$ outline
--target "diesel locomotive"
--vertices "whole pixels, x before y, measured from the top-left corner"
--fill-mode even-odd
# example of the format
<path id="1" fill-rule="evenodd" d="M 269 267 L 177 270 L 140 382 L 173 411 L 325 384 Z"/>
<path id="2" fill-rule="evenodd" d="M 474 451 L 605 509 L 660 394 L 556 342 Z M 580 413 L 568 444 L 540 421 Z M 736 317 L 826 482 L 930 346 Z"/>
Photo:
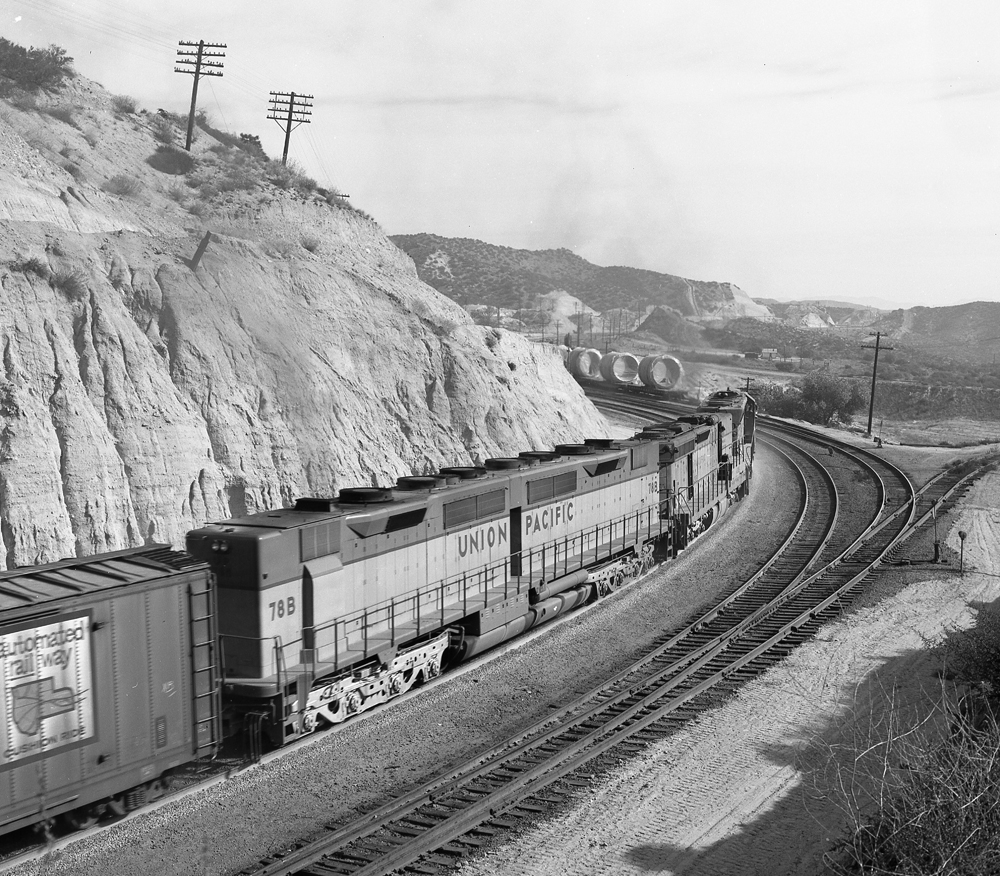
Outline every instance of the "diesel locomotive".
<path id="1" fill-rule="evenodd" d="M 647 427 L 627 440 L 600 439 L 440 470 L 436 475 L 399 478 L 394 488 L 344 488 L 335 499 L 308 497 L 293 506 L 207 525 L 187 533 L 186 552 L 153 546 L 0 573 L 0 664 L 5 682 L 0 744 L 0 833 L 63 814 L 75 825 L 88 823 L 105 811 L 123 812 L 162 792 L 162 778 L 179 764 L 215 753 L 223 738 L 240 731 L 274 746 L 349 718 L 436 676 L 445 668 L 609 593 L 654 561 L 674 556 L 750 490 L 754 449 L 755 402 L 742 392 L 715 392 L 695 413 Z"/>

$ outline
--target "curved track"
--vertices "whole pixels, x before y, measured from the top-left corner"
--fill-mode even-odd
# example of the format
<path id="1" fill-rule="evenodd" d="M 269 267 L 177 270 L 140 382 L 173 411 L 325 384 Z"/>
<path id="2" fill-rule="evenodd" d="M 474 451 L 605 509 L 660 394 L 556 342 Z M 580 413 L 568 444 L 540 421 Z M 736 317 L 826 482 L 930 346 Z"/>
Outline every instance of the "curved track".
<path id="1" fill-rule="evenodd" d="M 631 667 L 551 716 L 449 774 L 313 842 L 304 843 L 241 873 L 276 874 L 380 874 L 411 865 L 426 873 L 445 868 L 495 834 L 554 806 L 575 786 L 588 782 L 573 775 L 611 749 L 636 750 L 672 732 L 723 692 L 734 689 L 778 661 L 848 604 L 878 563 L 921 522 L 920 508 L 953 493 L 963 481 L 957 474 L 943 474 L 917 491 L 904 473 L 875 454 L 782 423 L 760 421 L 759 435 L 795 473 L 801 505 L 800 517 L 767 565 L 686 628 L 669 634 Z M 841 514 L 839 496 L 852 483 L 855 497 L 863 480 L 865 499 Z M 627 413 L 653 420 L 665 418 L 662 404 L 644 413 L 631 398 Z"/>

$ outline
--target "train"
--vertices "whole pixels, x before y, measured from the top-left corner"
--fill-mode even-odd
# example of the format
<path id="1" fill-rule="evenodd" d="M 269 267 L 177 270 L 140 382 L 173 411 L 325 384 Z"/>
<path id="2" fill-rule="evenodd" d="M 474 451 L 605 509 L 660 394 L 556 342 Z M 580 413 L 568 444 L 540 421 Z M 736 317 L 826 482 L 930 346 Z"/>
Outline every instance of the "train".
<path id="1" fill-rule="evenodd" d="M 256 752 L 310 734 L 320 725 L 340 723 L 435 677 L 444 669 L 610 593 L 654 562 L 675 556 L 749 491 L 753 470 L 756 405 L 750 395 L 729 390 L 715 393 L 694 413 L 651 425 L 626 440 L 598 439 L 484 461 L 484 465 L 445 467 L 433 475 L 400 477 L 392 488 L 343 487 L 335 498 L 304 497 L 292 506 L 206 525 L 188 532 L 184 551 L 153 545 L 0 572 L 0 659 L 4 688 L 0 746 L 0 833 L 61 821 L 79 829 L 108 814 L 123 814 L 161 795 L 172 770 L 216 755 L 229 737 L 242 736 Z"/>

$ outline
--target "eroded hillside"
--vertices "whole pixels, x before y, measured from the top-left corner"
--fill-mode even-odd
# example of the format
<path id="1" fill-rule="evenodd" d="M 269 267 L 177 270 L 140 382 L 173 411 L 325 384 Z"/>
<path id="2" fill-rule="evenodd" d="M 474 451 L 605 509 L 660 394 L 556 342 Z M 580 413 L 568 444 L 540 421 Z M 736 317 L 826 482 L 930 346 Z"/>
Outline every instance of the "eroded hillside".
<path id="1" fill-rule="evenodd" d="M 494 245 L 471 239 L 447 238 L 432 234 L 394 235 L 393 240 L 411 255 L 423 280 L 460 303 L 510 307 L 530 307 L 533 296 L 543 296 L 557 290 L 565 292 L 598 311 L 627 307 L 642 310 L 657 305 L 669 307 L 693 322 L 721 320 L 748 316 L 767 319 L 772 317 L 767 307 L 757 304 L 742 290 L 730 283 L 690 280 L 664 273 L 628 267 L 602 267 L 589 262 L 566 249 L 533 251 Z"/>
<path id="2" fill-rule="evenodd" d="M 464 310 L 419 281 L 412 263 L 368 217 L 307 181 L 201 130 L 187 162 L 175 142 L 184 138 L 178 120 L 133 110 L 81 77 L 60 94 L 0 103 L 0 350 L 3 366 L 0 384 L 0 568 L 155 541 L 181 543 L 185 530 L 202 522 L 287 504 L 297 495 L 327 495 L 347 484 L 392 484 L 394 477 L 605 433 L 606 425 L 564 369 L 558 354 L 505 332 L 474 325 Z M 214 235 L 197 269 L 190 261 L 207 230 Z"/>

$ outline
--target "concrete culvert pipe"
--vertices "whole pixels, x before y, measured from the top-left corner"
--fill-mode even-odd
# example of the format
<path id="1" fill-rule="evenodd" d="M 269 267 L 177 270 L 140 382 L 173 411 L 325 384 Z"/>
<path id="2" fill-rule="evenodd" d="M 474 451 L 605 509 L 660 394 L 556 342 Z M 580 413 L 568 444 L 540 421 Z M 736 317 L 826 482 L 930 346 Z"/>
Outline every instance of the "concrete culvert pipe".
<path id="1" fill-rule="evenodd" d="M 639 370 L 639 362 L 632 354 L 612 352 L 602 356 L 600 363 L 600 374 L 606 382 L 619 385 L 630 384 L 634 382 Z"/>
<path id="2" fill-rule="evenodd" d="M 600 369 L 601 355 L 599 350 L 579 347 L 572 350 L 567 360 L 568 368 L 574 377 L 593 380 L 600 380 Z"/>
<path id="3" fill-rule="evenodd" d="M 664 390 L 673 388 L 681 379 L 683 375 L 683 367 L 681 362 L 673 356 L 665 355 L 644 357 L 639 364 L 638 375 L 643 384 L 649 387 Z"/>

